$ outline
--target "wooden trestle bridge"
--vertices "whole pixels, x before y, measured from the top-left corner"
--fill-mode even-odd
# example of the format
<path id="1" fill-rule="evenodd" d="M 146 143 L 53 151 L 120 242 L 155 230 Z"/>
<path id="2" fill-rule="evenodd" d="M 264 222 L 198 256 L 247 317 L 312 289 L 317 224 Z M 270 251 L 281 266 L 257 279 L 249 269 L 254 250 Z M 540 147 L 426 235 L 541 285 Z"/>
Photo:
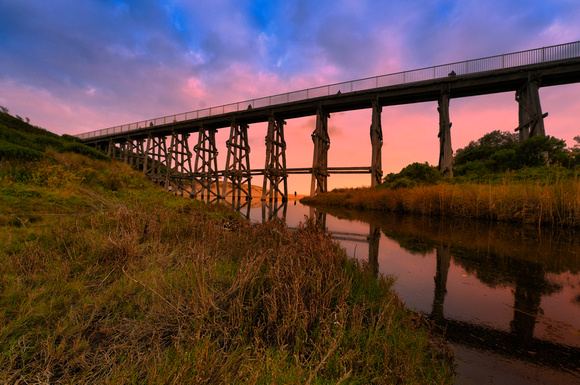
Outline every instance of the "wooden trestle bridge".
<path id="1" fill-rule="evenodd" d="M 580 41 L 565 44 L 460 62 L 346 82 L 194 111 L 94 131 L 78 135 L 82 141 L 141 170 L 153 181 L 176 193 L 187 194 L 210 202 L 218 199 L 247 200 L 252 198 L 251 181 L 254 176 L 263 175 L 262 200 L 280 199 L 284 202 L 288 197 L 288 174 L 312 173 L 311 195 L 327 191 L 327 177 L 333 173 L 370 173 L 372 186 L 380 184 L 382 176 L 382 134 L 381 113 L 383 107 L 388 106 L 430 101 L 438 101 L 440 150 L 439 169 L 445 176 L 452 176 L 452 155 L 449 107 L 449 99 L 504 92 L 514 92 L 519 108 L 519 125 L 516 129 L 522 141 L 532 136 L 545 135 L 543 117 L 538 88 L 580 82 Z M 370 130 L 371 150 L 369 167 L 328 167 L 327 156 L 330 144 L 328 120 L 332 113 L 370 108 L 372 115 Z M 284 127 L 287 119 L 316 115 L 316 122 L 312 136 L 314 144 L 312 168 L 288 168 L 286 161 L 286 147 Z M 268 121 L 266 137 L 266 158 L 264 168 L 250 168 L 248 125 Z M 217 170 L 216 130 L 230 128 L 225 169 Z M 190 148 L 190 137 L 197 133 L 197 144 Z"/>

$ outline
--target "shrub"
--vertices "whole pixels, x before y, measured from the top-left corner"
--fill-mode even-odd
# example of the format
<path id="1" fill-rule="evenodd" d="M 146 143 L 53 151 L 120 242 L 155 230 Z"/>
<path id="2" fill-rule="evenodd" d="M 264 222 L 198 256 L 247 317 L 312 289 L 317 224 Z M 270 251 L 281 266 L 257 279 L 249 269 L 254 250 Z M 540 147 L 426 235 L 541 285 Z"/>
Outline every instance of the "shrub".
<path id="1" fill-rule="evenodd" d="M 110 158 L 106 155 L 93 148 L 80 143 L 75 142 L 65 143 L 62 149 L 63 152 L 71 152 L 80 154 L 85 155 L 89 157 L 94 159 L 105 160 L 110 160 Z"/>
<path id="2" fill-rule="evenodd" d="M 519 168 L 516 151 L 512 149 L 503 149 L 493 153 L 490 157 L 489 160 L 485 162 L 485 166 L 492 171 L 497 172 L 503 172 L 509 169 L 515 169 Z"/>
<path id="3" fill-rule="evenodd" d="M 0 141 L 0 160 L 17 160 L 28 161 L 41 159 L 43 157 L 43 153 L 35 149 L 31 148 L 24 147 L 10 142 Z"/>
<path id="4" fill-rule="evenodd" d="M 412 187 L 418 185 L 431 185 L 437 183 L 443 177 L 436 167 L 431 166 L 427 163 L 421 163 L 415 162 L 402 169 L 398 174 L 390 173 L 384 179 L 384 187 L 394 188 L 405 187 Z"/>
<path id="5" fill-rule="evenodd" d="M 459 176 L 482 176 L 488 173 L 488 170 L 484 164 L 478 161 L 473 161 L 454 167 L 454 176 L 458 177 Z"/>

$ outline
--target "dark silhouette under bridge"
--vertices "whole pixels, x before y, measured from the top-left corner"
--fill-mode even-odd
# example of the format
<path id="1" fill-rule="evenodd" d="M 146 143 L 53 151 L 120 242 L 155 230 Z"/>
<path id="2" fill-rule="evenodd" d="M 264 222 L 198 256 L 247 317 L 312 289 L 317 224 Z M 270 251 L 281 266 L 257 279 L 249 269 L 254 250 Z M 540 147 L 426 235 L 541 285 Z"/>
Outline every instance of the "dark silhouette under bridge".
<path id="1" fill-rule="evenodd" d="M 287 179 L 289 174 L 311 173 L 311 195 L 327 191 L 327 177 L 333 173 L 370 173 L 372 186 L 379 184 L 383 175 L 381 158 L 382 140 L 381 114 L 383 106 L 389 106 L 430 101 L 438 101 L 440 153 L 439 169 L 445 176 L 452 176 L 452 155 L 449 104 L 449 99 L 504 92 L 514 92 L 518 106 L 519 125 L 515 130 L 519 132 L 520 142 L 532 136 L 545 135 L 544 118 L 540 103 L 539 88 L 580 82 L 580 41 L 565 44 L 425 68 L 313 88 L 153 119 L 94 131 L 78 135 L 82 141 L 143 171 L 150 179 L 171 191 L 184 193 L 209 201 L 222 199 L 247 200 L 252 199 L 251 180 L 256 175 L 263 175 L 262 199 L 288 199 Z M 332 113 L 371 108 L 372 116 L 370 128 L 371 151 L 369 167 L 328 167 L 327 156 L 329 147 L 328 120 Z M 284 127 L 286 120 L 306 116 L 317 116 L 312 138 L 314 145 L 313 163 L 311 168 L 289 168 L 286 163 L 286 147 Z M 266 158 L 264 168 L 251 168 L 249 154 L 248 125 L 268 121 L 266 140 Z M 217 170 L 216 129 L 230 128 L 225 169 Z M 197 145 L 190 147 L 190 134 L 197 134 Z"/>

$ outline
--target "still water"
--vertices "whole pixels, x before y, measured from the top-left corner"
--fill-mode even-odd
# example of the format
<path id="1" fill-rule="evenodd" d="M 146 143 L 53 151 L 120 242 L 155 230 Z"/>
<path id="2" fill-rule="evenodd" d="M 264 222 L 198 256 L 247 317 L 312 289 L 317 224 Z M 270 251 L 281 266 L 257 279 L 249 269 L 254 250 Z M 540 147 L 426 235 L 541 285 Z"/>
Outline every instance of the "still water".
<path id="1" fill-rule="evenodd" d="M 408 307 L 427 315 L 446 330 L 446 337 L 454 349 L 458 374 L 454 384 L 580 384 L 580 232 L 555 229 L 524 228 L 508 224 L 497 224 L 453 219 L 429 218 L 378 213 L 310 208 L 291 201 L 287 205 L 275 204 L 240 210 L 253 222 L 263 222 L 274 215 L 284 218 L 290 228 L 309 218 L 324 226 L 352 257 L 368 261 L 378 274 L 395 276 L 397 280 L 393 288 Z"/>

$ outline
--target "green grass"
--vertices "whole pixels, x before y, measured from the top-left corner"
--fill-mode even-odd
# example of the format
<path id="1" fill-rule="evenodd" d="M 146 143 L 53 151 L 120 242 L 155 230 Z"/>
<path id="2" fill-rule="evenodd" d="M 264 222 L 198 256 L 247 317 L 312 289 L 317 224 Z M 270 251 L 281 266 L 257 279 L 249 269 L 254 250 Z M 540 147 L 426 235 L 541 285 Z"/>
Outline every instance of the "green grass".
<path id="1" fill-rule="evenodd" d="M 210 205 L 165 193 L 127 165 L 52 146 L 41 148 L 42 156 L 37 159 L 5 157 L 0 162 L 0 383 L 301 383 L 319 384 L 350 383 L 451 383 L 453 379 L 452 352 L 423 317 L 408 311 L 390 289 L 392 279 L 374 276 L 370 268 L 350 259 L 328 234 L 309 223 L 291 231 L 278 221 L 254 226 L 223 205 Z"/>

